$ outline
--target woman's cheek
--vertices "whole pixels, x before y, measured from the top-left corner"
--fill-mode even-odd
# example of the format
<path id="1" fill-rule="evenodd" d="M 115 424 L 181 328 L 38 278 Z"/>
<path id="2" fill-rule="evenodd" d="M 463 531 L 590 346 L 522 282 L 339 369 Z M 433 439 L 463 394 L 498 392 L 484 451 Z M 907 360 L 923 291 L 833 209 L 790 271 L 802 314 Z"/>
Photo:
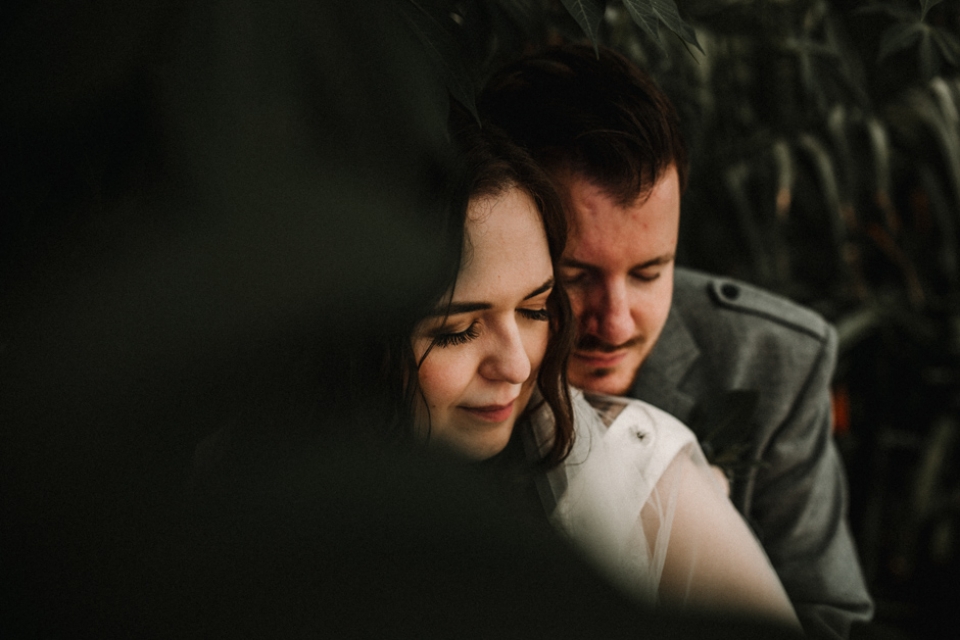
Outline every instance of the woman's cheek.
<path id="1" fill-rule="evenodd" d="M 435 347 L 421 365 L 419 372 L 419 381 L 421 390 L 431 408 L 441 408 L 454 402 L 458 398 L 462 380 L 465 357 L 457 357 L 457 349 L 439 349 Z"/>
<path id="2" fill-rule="evenodd" d="M 549 341 L 549 323 L 545 322 L 540 322 L 537 326 L 534 332 L 532 348 L 528 350 L 528 356 L 531 362 L 531 369 L 534 374 L 539 370 L 546 352 Z"/>

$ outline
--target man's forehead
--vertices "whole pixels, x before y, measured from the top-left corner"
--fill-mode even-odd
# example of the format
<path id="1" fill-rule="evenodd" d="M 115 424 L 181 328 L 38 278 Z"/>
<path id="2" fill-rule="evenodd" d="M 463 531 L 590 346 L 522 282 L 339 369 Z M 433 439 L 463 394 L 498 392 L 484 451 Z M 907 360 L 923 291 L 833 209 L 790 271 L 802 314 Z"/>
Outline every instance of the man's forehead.
<path id="1" fill-rule="evenodd" d="M 631 201 L 623 202 L 608 189 L 594 180 L 579 174 L 568 174 L 564 176 L 557 176 L 556 185 L 571 223 L 576 225 L 580 218 L 600 217 L 614 214 L 628 218 L 633 217 L 643 217 L 642 213 L 671 217 L 679 217 L 680 193 L 676 168 L 671 167 L 650 188 L 640 193 Z"/>
<path id="2" fill-rule="evenodd" d="M 593 192 L 604 196 L 621 206 L 627 208 L 641 204 L 647 199 L 658 184 L 670 174 L 676 172 L 676 166 L 671 164 L 655 176 L 645 176 L 643 180 L 638 181 L 639 190 L 632 190 L 632 186 L 621 184 L 616 177 L 610 177 L 615 182 L 610 182 L 601 175 L 594 175 L 589 172 L 566 165 L 546 167 L 561 195 L 570 191 L 575 185 L 585 192 Z"/>
<path id="3" fill-rule="evenodd" d="M 637 265 L 670 262 L 676 249 L 679 226 L 679 189 L 676 171 L 672 169 L 642 198 L 627 206 L 623 206 L 602 187 L 582 176 L 571 175 L 560 185 L 569 222 L 569 235 L 565 256 L 585 264 L 596 264 L 613 261 L 622 267 L 632 268 Z"/>

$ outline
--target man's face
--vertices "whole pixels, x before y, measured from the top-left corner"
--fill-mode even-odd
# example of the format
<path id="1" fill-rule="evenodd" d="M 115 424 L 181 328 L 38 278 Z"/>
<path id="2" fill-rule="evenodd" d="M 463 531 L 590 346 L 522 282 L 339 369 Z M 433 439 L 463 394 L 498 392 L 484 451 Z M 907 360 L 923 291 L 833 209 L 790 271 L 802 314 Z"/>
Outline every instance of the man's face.
<path id="1" fill-rule="evenodd" d="M 671 166 L 661 177 L 647 197 L 623 207 L 593 183 L 573 173 L 559 180 L 571 224 L 570 235 L 561 266 L 561 276 L 566 286 L 578 324 L 578 342 L 570 361 L 568 373 L 571 384 L 590 391 L 618 395 L 628 392 L 639 368 L 651 351 L 665 324 L 672 299 L 675 252 L 678 238 L 680 202 L 679 180 L 675 167 Z"/>

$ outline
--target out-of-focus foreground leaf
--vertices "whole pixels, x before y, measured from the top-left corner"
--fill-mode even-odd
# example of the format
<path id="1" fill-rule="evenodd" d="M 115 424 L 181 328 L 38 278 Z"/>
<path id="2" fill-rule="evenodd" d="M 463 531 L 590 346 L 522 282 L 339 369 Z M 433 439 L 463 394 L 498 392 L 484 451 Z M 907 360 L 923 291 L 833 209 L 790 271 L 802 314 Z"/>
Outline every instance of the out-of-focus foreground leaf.
<path id="1" fill-rule="evenodd" d="M 921 0 L 921 20 L 925 18 L 929 10 L 934 6 L 940 3 L 943 0 Z"/>
<path id="2" fill-rule="evenodd" d="M 564 6 L 596 47 L 599 34 L 599 29 L 605 10 L 605 0 L 561 0 Z"/>
<path id="3" fill-rule="evenodd" d="M 904 49 L 916 42 L 922 37 L 926 29 L 925 25 L 919 22 L 913 22 L 911 23 L 901 23 L 894 25 L 885 31 L 881 37 L 878 54 L 878 63 L 891 54 Z"/>
<path id="4" fill-rule="evenodd" d="M 931 37 L 944 59 L 948 61 L 951 65 L 960 66 L 960 40 L 955 36 L 949 32 L 934 28 L 931 33 Z"/>
<path id="5" fill-rule="evenodd" d="M 442 25 L 438 13 L 430 10 L 417 0 L 407 0 L 403 14 L 412 30 L 423 45 L 432 65 L 444 81 L 451 96 L 467 108 L 475 118 L 479 118 L 476 110 L 475 99 L 476 92 L 466 65 L 464 52 L 452 30 Z"/>
<path id="6" fill-rule="evenodd" d="M 692 27 L 681 18 L 674 0 L 624 0 L 624 4 L 634 21 L 639 26 L 660 45 L 660 41 L 657 26 L 660 21 L 685 42 L 694 46 L 699 50 L 703 52 Z"/>

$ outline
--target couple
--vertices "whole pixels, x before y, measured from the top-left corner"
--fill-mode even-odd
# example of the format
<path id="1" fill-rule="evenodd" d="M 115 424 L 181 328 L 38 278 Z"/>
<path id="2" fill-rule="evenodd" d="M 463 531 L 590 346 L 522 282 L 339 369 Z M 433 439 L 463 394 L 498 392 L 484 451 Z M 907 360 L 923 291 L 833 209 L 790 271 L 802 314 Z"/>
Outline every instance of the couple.
<path id="1" fill-rule="evenodd" d="M 846 522 L 846 496 L 842 468 L 830 435 L 829 381 L 836 349 L 835 334 L 819 317 L 790 303 L 741 284 L 674 268 L 680 197 L 686 182 L 686 158 L 674 109 L 651 80 L 616 53 L 576 46 L 554 49 L 510 65 L 492 80 L 480 102 L 483 130 L 461 129 L 473 177 L 463 226 L 459 271 L 412 334 L 414 370 L 405 385 L 418 435 L 429 442 L 442 443 L 473 459 L 524 459 L 540 465 L 535 481 L 542 506 L 555 523 L 629 591 L 667 603 L 747 610 L 795 624 L 799 618 L 806 632 L 817 637 L 846 637 L 852 622 L 869 620 L 871 609 Z M 706 463 L 694 435 L 677 420 L 650 405 L 617 397 L 627 395 L 646 400 L 687 421 L 710 412 L 710 400 L 738 389 L 759 390 L 760 399 L 734 446 L 747 445 L 749 472 L 733 478 L 729 489 Z M 758 532 L 776 572 L 726 494 Z M 536 160 L 536 164 L 495 131 L 496 124 Z M 563 215 L 541 169 L 560 187 Z M 604 396 L 568 391 L 565 374 L 573 385 Z M 580 334 L 573 349 L 573 321 Z"/>
<path id="2" fill-rule="evenodd" d="M 449 449 L 489 467 L 526 497 L 625 590 L 649 602 L 749 613 L 796 626 L 815 637 L 846 637 L 852 621 L 869 619 L 871 609 L 846 525 L 845 485 L 830 430 L 828 385 L 836 349 L 835 335 L 822 319 L 787 302 L 740 284 L 674 268 L 681 194 L 686 180 L 686 160 L 674 110 L 651 80 L 614 52 L 577 46 L 554 49 L 511 65 L 495 77 L 480 100 L 482 128 L 467 117 L 452 130 L 466 160 L 464 206 L 452 208 L 446 224 L 449 277 L 433 290 L 433 300 L 416 322 L 392 328 L 387 351 L 369 354 L 390 403 L 372 422 L 431 447 Z M 704 436 L 697 415 L 715 415 L 708 400 L 730 390 L 757 390 L 760 400 L 736 446 L 747 444 L 747 472 L 725 481 L 707 463 L 696 439 Z M 219 459 L 232 460 L 228 433 L 197 448 L 198 477 L 220 480 Z M 359 398 L 370 389 L 361 385 L 352 391 Z M 349 376 L 342 366 L 331 374 Z"/>
<path id="3" fill-rule="evenodd" d="M 553 522 L 627 590 L 651 602 L 748 612 L 798 624 L 792 607 L 765 555 L 709 470 L 693 434 L 673 417 L 643 402 L 597 396 L 595 409 L 580 392 L 567 387 L 565 371 L 573 343 L 572 314 L 559 269 L 566 238 L 566 224 L 560 200 L 531 158 L 488 123 L 482 129 L 469 122 L 453 133 L 464 149 L 469 178 L 468 205 L 453 224 L 463 230 L 459 271 L 438 298 L 435 308 L 416 327 L 411 338 L 413 363 L 407 393 L 412 396 L 414 429 L 419 439 L 448 448 L 467 459 L 481 461 L 501 456 L 526 459 L 529 468 L 546 472 L 533 475 Z M 523 450 L 523 456 L 506 454 L 511 447 Z"/>

